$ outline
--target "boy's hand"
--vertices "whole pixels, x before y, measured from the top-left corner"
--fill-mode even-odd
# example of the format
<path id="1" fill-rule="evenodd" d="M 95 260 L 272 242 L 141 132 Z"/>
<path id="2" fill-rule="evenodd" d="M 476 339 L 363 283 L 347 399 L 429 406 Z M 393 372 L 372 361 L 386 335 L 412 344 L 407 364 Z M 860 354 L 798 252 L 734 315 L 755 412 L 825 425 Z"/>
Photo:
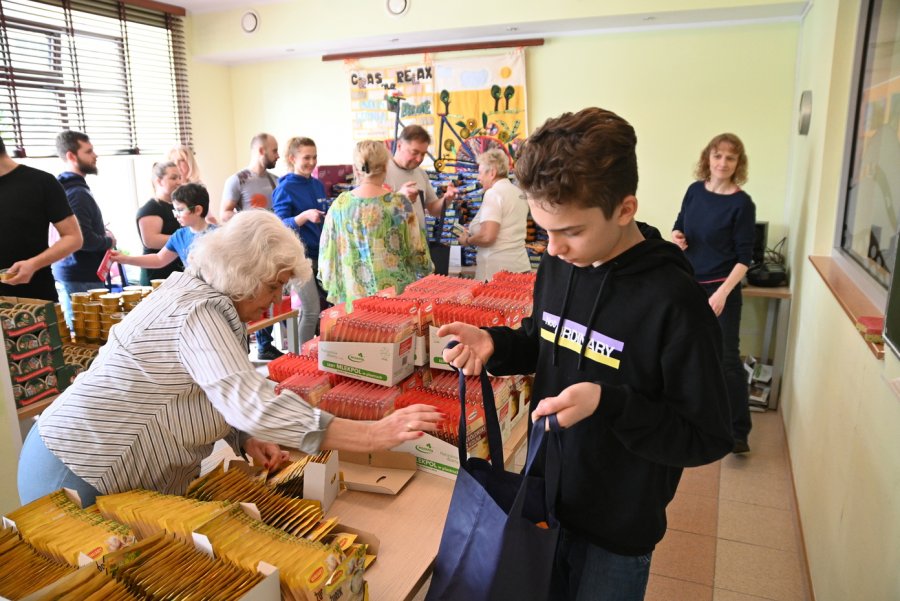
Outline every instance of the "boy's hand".
<path id="1" fill-rule="evenodd" d="M 541 417 L 555 413 L 561 427 L 568 428 L 594 413 L 599 405 L 602 389 L 600 385 L 592 382 L 580 382 L 567 387 L 557 397 L 548 397 L 540 401 L 532 414 L 532 422 Z"/>
<path id="2" fill-rule="evenodd" d="M 463 371 L 465 375 L 479 375 L 485 364 L 494 352 L 494 347 L 492 339 L 488 333 L 481 329 L 461 322 L 455 322 L 442 326 L 438 331 L 438 337 L 452 336 L 461 343 L 452 349 L 444 349 L 442 354 L 444 361 Z"/>
<path id="3" fill-rule="evenodd" d="M 676 244 L 681 250 L 685 251 L 688 247 L 685 235 L 681 231 L 677 230 L 673 230 L 671 234 L 671 238 L 672 242 Z"/>

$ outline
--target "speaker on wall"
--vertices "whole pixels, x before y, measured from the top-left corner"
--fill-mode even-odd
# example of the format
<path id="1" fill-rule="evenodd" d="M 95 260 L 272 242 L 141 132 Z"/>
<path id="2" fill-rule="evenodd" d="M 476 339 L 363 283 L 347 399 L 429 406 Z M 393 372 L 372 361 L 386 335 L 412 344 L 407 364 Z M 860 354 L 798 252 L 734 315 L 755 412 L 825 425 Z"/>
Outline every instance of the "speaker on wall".
<path id="1" fill-rule="evenodd" d="M 768 222 L 764 221 L 762 222 L 758 221 L 755 225 L 755 233 L 752 258 L 752 264 L 764 263 L 767 242 L 767 238 Z"/>

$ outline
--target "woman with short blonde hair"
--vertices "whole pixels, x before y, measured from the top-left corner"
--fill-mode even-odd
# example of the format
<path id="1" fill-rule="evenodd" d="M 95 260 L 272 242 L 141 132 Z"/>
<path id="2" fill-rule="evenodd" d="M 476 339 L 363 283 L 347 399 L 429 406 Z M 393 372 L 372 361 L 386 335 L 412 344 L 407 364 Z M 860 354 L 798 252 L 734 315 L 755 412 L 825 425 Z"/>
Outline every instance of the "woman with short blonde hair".
<path id="1" fill-rule="evenodd" d="M 435 428 L 442 415 L 424 404 L 401 409 L 376 422 L 344 420 L 325 413 L 288 389 L 276 395 L 274 386 L 248 361 L 246 323 L 259 319 L 289 283 L 306 281 L 312 274 L 300 240 L 269 211 L 249 210 L 240 212 L 221 228 L 197 239 L 190 256 L 190 271 L 174 274 L 110 330 L 109 340 L 88 369 L 45 410 L 27 438 L 19 460 L 18 489 L 23 505 L 63 487 L 75 488 L 86 507 L 100 494 L 112 494 L 139 488 L 183 495 L 218 439 L 226 439 L 237 453 L 244 449 L 257 465 L 274 471 L 288 456 L 278 445 L 311 453 L 324 449 L 370 452 L 392 448 Z"/>
<path id="2" fill-rule="evenodd" d="M 326 214 L 320 246 L 318 275 L 331 303 L 342 303 L 371 295 L 385 288 L 393 286 L 399 290 L 416 280 L 434 271 L 423 229 L 408 198 L 400 194 L 388 192 L 383 187 L 390 155 L 383 142 L 371 140 L 358 142 L 354 151 L 354 168 L 358 187 L 339 196 Z"/>

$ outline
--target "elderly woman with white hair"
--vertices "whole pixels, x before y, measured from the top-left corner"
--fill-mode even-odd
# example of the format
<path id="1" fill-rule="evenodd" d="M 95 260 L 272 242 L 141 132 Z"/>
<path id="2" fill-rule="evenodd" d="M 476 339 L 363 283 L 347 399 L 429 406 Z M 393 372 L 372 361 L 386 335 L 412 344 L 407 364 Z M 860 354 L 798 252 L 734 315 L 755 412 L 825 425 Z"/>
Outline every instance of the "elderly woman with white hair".
<path id="1" fill-rule="evenodd" d="M 274 385 L 256 371 L 246 355 L 246 322 L 260 318 L 289 282 L 302 282 L 313 276 L 300 240 L 268 211 L 246 211 L 194 243 L 187 272 L 173 274 L 110 331 L 109 340 L 90 367 L 45 410 L 25 441 L 18 469 L 19 494 L 23 504 L 63 487 L 75 488 L 86 506 L 97 496 L 140 488 L 181 495 L 199 473 L 200 465 L 218 439 L 226 439 L 235 450 L 244 449 L 257 464 L 272 468 L 286 459 L 279 445 L 312 453 L 326 448 L 367 452 L 391 448 L 434 428 L 441 416 L 432 406 L 418 405 L 401 409 L 375 423 L 340 419 L 313 407 L 291 391 L 275 394 Z"/>
<path id="2" fill-rule="evenodd" d="M 507 155 L 498 149 L 492 149 L 478 156 L 478 179 L 485 191 L 481 207 L 467 228 L 459 235 L 459 244 L 477 246 L 475 279 L 488 281 L 497 271 L 526 272 L 532 268 L 525 247 L 527 223 L 529 208 L 523 192 L 508 179 L 509 161 Z"/>

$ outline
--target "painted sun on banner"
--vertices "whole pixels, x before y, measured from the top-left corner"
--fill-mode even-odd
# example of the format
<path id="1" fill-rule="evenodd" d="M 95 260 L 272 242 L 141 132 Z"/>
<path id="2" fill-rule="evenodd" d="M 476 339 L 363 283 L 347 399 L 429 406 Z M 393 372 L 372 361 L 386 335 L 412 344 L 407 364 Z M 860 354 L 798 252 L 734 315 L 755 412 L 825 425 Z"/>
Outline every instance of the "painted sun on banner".
<path id="1" fill-rule="evenodd" d="M 355 63 L 348 64 L 348 80 L 351 96 L 352 130 L 355 141 L 370 139 L 383 140 L 393 142 L 398 124 L 397 113 L 389 104 L 388 99 L 396 95 L 402 96 L 403 100 L 399 107 L 399 117 L 404 125 L 417 124 L 431 131 L 435 123 L 434 104 L 434 65 L 427 57 L 420 62 L 374 68 L 362 67 Z"/>
<path id="2" fill-rule="evenodd" d="M 527 134 L 526 107 L 526 84 L 524 51 L 520 50 L 502 55 L 439 61 L 435 63 L 435 96 L 434 101 L 437 118 L 434 127 L 436 157 L 435 166 L 438 170 L 477 170 L 476 158 L 482 153 L 493 148 L 501 149 L 509 158 L 512 167 L 518 149 Z"/>

